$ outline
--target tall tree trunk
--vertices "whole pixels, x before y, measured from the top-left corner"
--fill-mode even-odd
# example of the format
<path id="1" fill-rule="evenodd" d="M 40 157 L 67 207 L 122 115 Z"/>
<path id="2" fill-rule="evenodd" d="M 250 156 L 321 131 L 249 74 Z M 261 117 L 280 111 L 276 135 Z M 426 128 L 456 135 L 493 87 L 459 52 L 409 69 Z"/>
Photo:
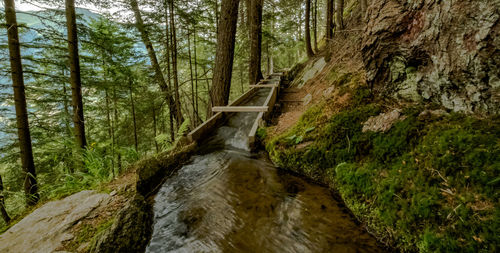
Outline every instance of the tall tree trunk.
<path id="1" fill-rule="evenodd" d="M 212 104 L 210 92 L 211 89 L 210 84 L 209 77 L 205 78 L 206 86 L 206 90 L 208 94 L 208 105 L 206 109 L 206 115 L 205 120 L 207 120 L 209 119 L 211 115 L 211 107 L 210 107 Z M 208 72 L 205 65 L 202 65 L 203 72 L 206 73 L 207 73 L 206 75 L 208 76 Z"/>
<path id="2" fill-rule="evenodd" d="M 1 175 L 0 176 L 0 213 L 2 217 L 6 224 L 9 224 L 11 219 L 6 210 L 5 205 L 4 197 L 3 192 L 3 183 Z"/>
<path id="3" fill-rule="evenodd" d="M 344 28 L 343 20 L 344 4 L 344 0 L 336 0 L 336 28 L 339 30 L 343 30 Z"/>
<path id="4" fill-rule="evenodd" d="M 334 0 L 326 0 L 326 30 L 325 34 L 327 42 L 328 44 L 333 38 L 333 24 L 334 4 Z"/>
<path id="5" fill-rule="evenodd" d="M 182 112 L 178 112 L 175 105 L 175 101 L 172 95 L 173 94 L 171 90 L 164 77 L 163 73 L 159 64 L 157 56 L 151 41 L 150 41 L 148 32 L 145 27 L 138 5 L 137 0 L 130 0 L 130 4 L 135 16 L 136 22 L 136 26 L 140 33 L 144 44 L 145 44 L 153 69 L 155 73 L 155 78 L 159 85 L 161 90 L 165 93 L 167 102 L 172 107 L 171 112 L 173 112 L 173 117 L 178 121 L 182 121 Z M 181 118 L 177 118 L 180 114 Z"/>
<path id="6" fill-rule="evenodd" d="M 189 65 L 190 75 L 191 91 L 191 95 L 192 115 L 193 122 L 191 122 L 191 126 L 193 126 L 193 130 L 198 124 L 197 121 L 196 110 L 195 91 L 193 67 L 192 60 L 190 31 L 188 30 L 187 29 L 188 49 L 188 55 L 189 61 L 188 59 Z"/>
<path id="7" fill-rule="evenodd" d="M 196 30 L 196 26 L 197 25 L 193 24 L 193 41 L 194 49 L 193 47 L 194 53 L 194 61 L 195 81 L 195 91 L 196 99 L 195 103 L 196 103 L 195 109 L 196 107 L 195 112 L 197 117 L 198 123 L 202 123 L 200 122 L 202 121 L 199 115 L 199 103 L 198 84 L 198 71 L 197 52 L 197 43 L 196 39 L 197 35 Z"/>
<path id="8" fill-rule="evenodd" d="M 310 22 L 310 6 L 311 0 L 306 0 L 305 17 L 305 32 L 306 48 L 306 52 L 309 58 L 313 57 L 314 55 L 314 53 L 312 49 L 311 42 Z"/>
<path id="9" fill-rule="evenodd" d="M 170 50 L 171 52 L 170 39 L 169 19 L 168 10 L 168 4 L 167 0 L 164 0 L 165 16 L 165 21 L 166 43 L 166 53 L 165 55 L 166 59 L 168 82 L 168 87 L 172 87 L 171 79 L 171 55 Z M 173 115 L 175 115 L 175 103 L 173 99 L 169 100 L 171 101 L 167 101 L 169 104 L 169 119 L 170 135 L 172 144 L 175 140 L 175 134 L 174 119 Z"/>
<path id="10" fill-rule="evenodd" d="M 112 155 L 111 164 L 111 168 L 113 176 L 113 179 L 115 176 L 114 172 L 115 166 L 114 158 L 115 152 L 115 147 L 114 132 L 113 123 L 111 117 L 110 96 L 109 98 L 108 88 L 106 88 L 105 91 L 106 112 L 108 127 L 108 135 L 112 142 L 111 151 L 111 157 Z"/>
<path id="11" fill-rule="evenodd" d="M 36 204 L 39 198 L 35 167 L 33 156 L 32 146 L 27 111 L 27 107 L 23 74 L 22 60 L 21 59 L 17 20 L 15 10 L 14 0 L 4 0 L 5 14 L 7 27 L 9 51 L 11 68 L 11 72 L 13 84 L 12 85 L 14 93 L 16 116 L 22 168 L 25 175 L 24 188 L 28 205 L 32 205 Z"/>
<path id="12" fill-rule="evenodd" d="M 318 0 L 314 0 L 313 9 L 313 33 L 314 49 L 317 53 L 319 51 L 318 49 L 318 45 L 317 22 L 318 19 L 317 14 L 318 10 L 317 3 Z"/>
<path id="13" fill-rule="evenodd" d="M 115 128 L 114 133 L 114 141 L 116 146 L 117 154 L 117 160 L 118 174 L 120 173 L 122 168 L 121 159 L 121 153 L 119 150 L 120 145 L 119 143 L 119 139 L 121 138 L 117 138 L 116 133 L 118 130 L 119 123 L 118 112 L 118 105 L 117 100 L 118 100 L 116 92 L 116 85 L 113 85 L 113 99 L 114 115 L 114 119 L 115 125 L 114 123 Z"/>
<path id="14" fill-rule="evenodd" d="M 175 21 L 174 5 L 174 1 L 170 0 L 169 4 L 170 14 L 170 25 L 171 41 L 170 39 L 172 50 L 171 49 L 172 57 L 172 68 L 174 84 L 175 104 L 175 111 L 176 115 L 175 116 L 177 124 L 178 129 L 184 120 L 182 113 L 180 97 L 179 88 L 178 69 L 177 58 L 178 60 L 177 49 L 177 41 Z"/>
<path id="15" fill-rule="evenodd" d="M 1 175 L 0 176 L 0 213 L 5 223 L 8 224 L 10 223 L 11 219 L 6 210 L 4 197 L 3 192 L 3 183 Z"/>
<path id="16" fill-rule="evenodd" d="M 215 62 L 213 73 L 212 87 L 210 91 L 212 106 L 227 105 L 229 101 L 230 89 L 234 56 L 235 38 L 237 26 L 239 0 L 222 0 L 221 7 L 221 19 L 219 23 L 219 32 L 217 38 L 217 46 Z M 210 109 L 210 115 L 211 113 L 211 107 Z"/>
<path id="17" fill-rule="evenodd" d="M 85 148 L 87 144 L 86 140 L 84 118 L 81 82 L 80 63 L 79 59 L 78 38 L 74 0 L 66 0 L 65 2 L 66 14 L 69 58 L 71 73 L 72 96 L 73 110 L 74 131 L 76 142 L 81 149 Z"/>
<path id="18" fill-rule="evenodd" d="M 262 49 L 262 20 L 263 0 L 250 0 L 249 13 L 248 17 L 249 19 L 249 30 L 250 48 L 249 71 L 249 80 L 250 84 L 255 84 L 259 82 L 263 77 L 261 69 Z"/>
<path id="19" fill-rule="evenodd" d="M 157 125 L 156 114 L 156 110 L 154 100 L 153 101 L 152 111 L 153 115 L 153 126 L 154 140 L 156 151 L 156 153 L 159 153 L 159 148 L 157 140 L 156 142 L 157 130 Z"/>
<path id="20" fill-rule="evenodd" d="M 133 83 L 131 79 L 129 79 L 129 90 L 131 106 L 133 119 L 134 135 L 134 144 L 136 152 L 138 153 L 138 140 L 137 125 L 136 118 L 135 105 L 133 95 L 132 83 Z"/>

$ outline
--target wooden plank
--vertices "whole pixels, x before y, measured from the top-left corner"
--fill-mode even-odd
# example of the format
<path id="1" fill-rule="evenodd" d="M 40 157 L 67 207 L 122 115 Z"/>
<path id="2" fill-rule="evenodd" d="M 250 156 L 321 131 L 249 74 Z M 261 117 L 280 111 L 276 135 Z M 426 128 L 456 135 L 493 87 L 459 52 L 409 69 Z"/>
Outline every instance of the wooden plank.
<path id="1" fill-rule="evenodd" d="M 264 112 L 268 111 L 268 107 L 266 106 L 219 106 L 215 107 L 212 107 L 212 111 L 215 112 Z"/>
<path id="2" fill-rule="evenodd" d="M 252 147 L 254 145 L 256 138 L 256 134 L 258 129 L 261 125 L 263 121 L 263 118 L 264 112 L 260 112 L 257 117 L 249 133 L 248 138 L 250 147 Z"/>
<path id="3" fill-rule="evenodd" d="M 250 88 L 270 88 L 279 87 L 279 84 L 259 84 L 255 85 L 249 85 Z"/>
<path id="4" fill-rule="evenodd" d="M 224 119 L 225 113 L 219 112 L 207 120 L 202 124 L 192 131 L 187 135 L 189 142 L 197 141 L 204 137 L 214 129 L 217 125 L 221 124 Z M 242 95 L 229 105 L 234 106 L 242 104 L 259 90 L 253 88 L 248 91 Z"/>
<path id="5" fill-rule="evenodd" d="M 213 129 L 223 118 L 223 113 L 218 113 L 213 116 L 188 134 L 188 140 L 191 142 L 196 141 L 204 137 L 205 134 Z"/>
<path id="6" fill-rule="evenodd" d="M 231 106 L 236 106 L 241 104 L 245 102 L 249 98 L 253 95 L 259 90 L 257 89 L 252 88 L 232 102 L 228 105 Z"/>

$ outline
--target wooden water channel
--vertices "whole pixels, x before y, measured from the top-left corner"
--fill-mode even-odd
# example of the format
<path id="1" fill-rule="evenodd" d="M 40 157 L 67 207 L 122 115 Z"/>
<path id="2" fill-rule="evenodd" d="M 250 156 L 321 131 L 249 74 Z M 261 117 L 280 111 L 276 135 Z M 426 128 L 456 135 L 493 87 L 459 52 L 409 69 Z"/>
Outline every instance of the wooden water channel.
<path id="1" fill-rule="evenodd" d="M 250 85 L 251 90 L 249 90 L 227 106 L 217 106 L 212 108 L 212 111 L 217 114 L 214 115 L 187 135 L 188 141 L 198 141 L 204 138 L 218 127 L 223 124 L 232 113 L 245 112 L 257 112 L 259 113 L 248 135 L 248 138 L 250 147 L 254 146 L 256 134 L 259 126 L 263 126 L 265 119 L 270 116 L 277 100 L 282 80 L 283 73 L 275 73 L 272 74 L 255 85 Z M 262 106 L 243 106 L 260 88 L 271 88 L 266 100 Z"/>

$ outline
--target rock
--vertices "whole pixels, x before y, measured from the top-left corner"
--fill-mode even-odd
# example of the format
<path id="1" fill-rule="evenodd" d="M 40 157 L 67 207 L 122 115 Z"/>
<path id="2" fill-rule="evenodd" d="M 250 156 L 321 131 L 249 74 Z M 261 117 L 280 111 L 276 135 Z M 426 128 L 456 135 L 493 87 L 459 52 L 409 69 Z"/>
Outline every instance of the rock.
<path id="1" fill-rule="evenodd" d="M 420 113 L 418 117 L 419 120 L 422 120 L 431 117 L 433 117 L 440 118 L 450 114 L 445 111 L 445 110 L 440 109 L 438 110 L 425 110 Z"/>
<path id="2" fill-rule="evenodd" d="M 110 194 L 110 196 L 115 196 L 117 193 L 116 189 L 115 191 L 114 189 Z"/>
<path id="3" fill-rule="evenodd" d="M 327 64 L 324 57 L 323 57 L 313 62 L 315 63 L 309 63 L 309 65 L 305 67 L 303 71 L 305 71 L 301 78 L 298 78 L 299 82 L 297 83 L 293 82 L 291 86 L 297 86 L 298 88 L 302 88 L 307 82 L 313 78 L 324 69 L 324 68 Z"/>
<path id="4" fill-rule="evenodd" d="M 181 167 L 181 165 L 189 161 L 189 158 L 196 148 L 196 143 L 191 144 L 181 148 L 175 152 L 166 152 L 159 155 L 143 161 L 137 164 L 137 172 L 138 176 L 136 184 L 136 188 L 139 193 L 146 197 L 153 193 L 161 183 L 165 177 L 172 173 L 177 169 Z"/>
<path id="5" fill-rule="evenodd" d="M 62 247 L 64 241 L 71 240 L 74 236 L 70 233 L 70 228 L 97 208 L 105 205 L 109 202 L 110 198 L 109 194 L 99 193 L 92 191 L 83 191 L 60 200 L 50 202 L 37 209 L 23 219 L 0 236 L 0 252 L 10 253 L 29 252 L 53 252 Z"/>
<path id="6" fill-rule="evenodd" d="M 323 92 L 323 97 L 330 97 L 330 96 L 333 92 L 335 90 L 335 86 L 332 86 L 330 87 Z"/>
<path id="7" fill-rule="evenodd" d="M 367 16 L 367 24 L 364 32 L 362 54 L 367 75 L 367 81 L 378 92 L 395 98 L 413 101 L 427 101 L 440 104 L 448 109 L 459 112 L 496 114 L 500 113 L 500 31 L 500 1 L 496 0 L 479 1 L 475 0 L 451 1 L 427 0 L 375 0 L 370 2 Z"/>
<path id="8" fill-rule="evenodd" d="M 312 100 L 312 98 L 313 98 L 311 94 L 307 94 L 302 100 L 303 101 L 303 105 L 305 106 L 309 104 Z"/>
<path id="9" fill-rule="evenodd" d="M 392 111 L 387 113 L 383 113 L 377 116 L 371 117 L 363 124 L 363 127 L 362 132 L 372 131 L 373 132 L 385 132 L 391 129 L 392 126 L 397 122 L 405 119 L 406 117 L 401 115 L 401 114 L 398 110 L 394 110 Z"/>
<path id="10" fill-rule="evenodd" d="M 143 252 L 150 238 L 152 232 L 153 216 L 152 209 L 142 196 L 136 193 L 136 196 L 125 205 L 125 207 L 120 210 L 114 223 L 100 235 L 96 239 L 93 244 L 90 251 L 93 252 L 105 253 L 124 252 Z"/>

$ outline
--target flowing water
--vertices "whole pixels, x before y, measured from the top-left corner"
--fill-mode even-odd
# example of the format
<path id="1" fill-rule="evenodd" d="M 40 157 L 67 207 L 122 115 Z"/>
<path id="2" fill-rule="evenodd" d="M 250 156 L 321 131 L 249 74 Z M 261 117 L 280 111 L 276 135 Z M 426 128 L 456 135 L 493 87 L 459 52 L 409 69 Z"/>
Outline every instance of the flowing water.
<path id="1" fill-rule="evenodd" d="M 165 182 L 155 199 L 154 212 L 154 231 L 146 252 L 378 252 L 382 251 L 375 239 L 356 224 L 343 206 L 333 198 L 330 191 L 326 188 L 309 183 L 302 179 L 278 170 L 264 155 L 252 154 L 247 147 L 247 135 L 258 113 L 237 113 L 208 140 L 202 145 L 204 148 L 185 166 Z M 262 105 L 270 89 L 262 89 L 247 105 Z"/>

